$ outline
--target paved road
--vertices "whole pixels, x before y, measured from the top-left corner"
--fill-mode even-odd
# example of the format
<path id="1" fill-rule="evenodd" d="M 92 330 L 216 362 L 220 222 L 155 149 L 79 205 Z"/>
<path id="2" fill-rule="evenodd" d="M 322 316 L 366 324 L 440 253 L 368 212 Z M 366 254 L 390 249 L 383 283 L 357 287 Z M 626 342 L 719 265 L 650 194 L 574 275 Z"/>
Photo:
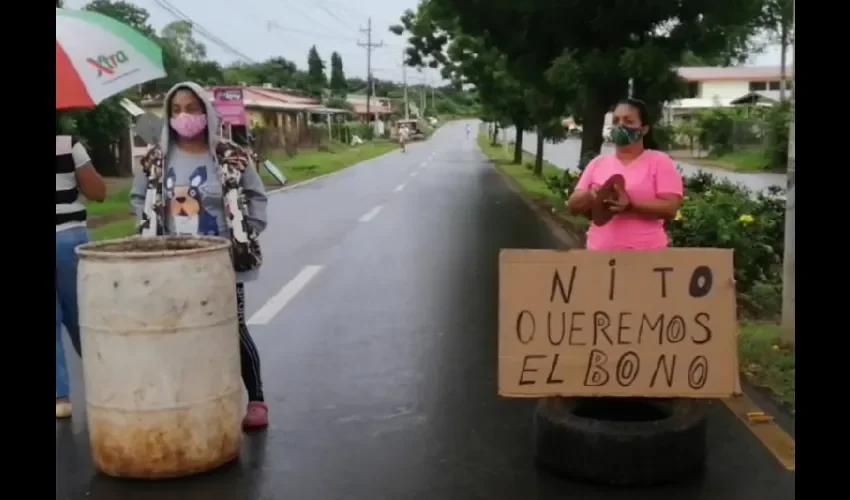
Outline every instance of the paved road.
<path id="1" fill-rule="evenodd" d="M 262 354 L 267 396 L 271 407 L 271 428 L 246 437 L 240 461 L 222 471 L 190 479 L 164 482 L 117 481 L 92 472 L 82 414 L 56 425 L 56 498 L 98 500 L 396 500 L 404 499 L 511 500 L 580 498 L 586 500 L 792 499 L 795 480 L 721 404 L 711 404 L 710 467 L 704 479 L 687 485 L 653 490 L 604 490 L 567 482 L 537 472 L 532 464 L 531 427 L 533 401 L 500 399 L 496 394 L 497 254 L 504 247 L 546 248 L 557 245 L 545 227 L 484 160 L 473 138 L 466 139 L 462 122 L 443 126 L 429 142 L 412 145 L 406 154 L 394 152 L 316 182 L 275 195 L 269 203 L 272 222 L 264 236 L 265 264 L 262 279 L 248 286 L 249 315 L 255 315 L 271 297 L 305 269 L 320 269 L 266 325 L 251 326 Z"/>
<path id="2" fill-rule="evenodd" d="M 778 186 L 784 188 L 786 184 L 786 178 L 785 174 L 765 173 L 759 173 L 749 174 L 732 172 L 720 169 L 677 162 L 685 175 L 693 175 L 702 170 L 744 185 L 754 191 L 762 191 L 771 186 Z M 556 166 L 563 169 L 576 169 L 579 162 L 581 142 L 577 139 L 570 139 L 557 144 L 545 143 L 544 148 L 544 158 Z M 532 132 L 526 132 L 523 141 L 523 149 L 532 154 L 536 153 L 536 134 Z M 508 132 L 508 139 L 514 141 L 515 133 L 511 128 Z M 602 149 L 604 153 L 613 148 L 607 146 Z"/>

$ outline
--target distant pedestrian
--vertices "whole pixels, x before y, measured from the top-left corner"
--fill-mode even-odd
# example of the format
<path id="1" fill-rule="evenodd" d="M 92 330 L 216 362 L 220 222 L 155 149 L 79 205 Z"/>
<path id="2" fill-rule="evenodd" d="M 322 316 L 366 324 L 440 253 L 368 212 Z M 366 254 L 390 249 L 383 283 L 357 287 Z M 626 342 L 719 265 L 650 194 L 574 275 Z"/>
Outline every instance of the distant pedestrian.
<path id="1" fill-rule="evenodd" d="M 71 417 L 70 384 L 62 335 L 63 326 L 68 331 L 71 342 L 77 354 L 81 355 L 81 345 L 77 295 L 77 267 L 78 261 L 75 251 L 76 247 L 89 241 L 89 236 L 86 226 L 87 214 L 83 199 L 101 202 L 106 198 L 106 187 L 104 181 L 95 169 L 84 146 L 72 136 L 61 134 L 60 114 L 57 110 L 56 123 L 55 203 L 56 237 L 55 290 L 56 302 L 55 327 L 56 333 L 56 418 L 66 418 Z"/>
<path id="2" fill-rule="evenodd" d="M 406 125 L 402 125 L 398 130 L 399 142 L 402 152 L 406 152 L 406 143 L 409 137 L 409 130 Z"/>
<path id="3" fill-rule="evenodd" d="M 614 111 L 610 138 L 616 147 L 615 153 L 598 156 L 587 165 L 567 203 L 569 209 L 575 213 L 588 215 L 595 207 L 610 211 L 613 217 L 603 225 L 591 224 L 587 234 L 587 249 L 594 250 L 633 249 L 637 250 L 666 248 L 669 244 L 664 221 L 675 218 L 683 199 L 683 181 L 672 159 L 665 153 L 657 150 L 652 135 L 651 121 L 646 104 L 641 100 L 629 98 L 621 101 Z M 599 200 L 599 189 L 614 175 L 621 175 L 624 181 L 623 185 L 615 184 L 613 195 Z"/>
<path id="4" fill-rule="evenodd" d="M 256 279 L 262 259 L 257 235 L 266 228 L 266 197 L 263 184 L 247 149 L 219 136 L 218 116 L 204 89 L 191 81 L 174 85 L 164 98 L 164 114 L 167 120 L 158 146 L 150 151 L 141 161 L 143 172 L 136 175 L 131 191 L 131 204 L 140 223 L 141 235 L 148 236 L 169 234 L 222 236 L 231 240 L 231 250 L 237 280 L 235 284 L 238 314 L 241 370 L 249 401 L 243 423 L 244 429 L 268 426 L 268 409 L 263 395 L 259 353 L 246 324 L 244 282 Z"/>

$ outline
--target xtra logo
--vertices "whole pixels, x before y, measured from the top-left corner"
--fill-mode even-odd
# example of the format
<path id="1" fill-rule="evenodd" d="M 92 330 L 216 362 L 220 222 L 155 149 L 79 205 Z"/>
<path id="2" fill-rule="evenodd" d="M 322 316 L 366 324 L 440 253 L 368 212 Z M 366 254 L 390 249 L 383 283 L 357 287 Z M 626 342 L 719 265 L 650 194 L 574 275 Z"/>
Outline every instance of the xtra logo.
<path id="1" fill-rule="evenodd" d="M 87 58 L 87 61 L 90 65 L 98 70 L 98 77 L 105 75 L 109 76 L 115 74 L 117 67 L 128 61 L 128 58 L 123 51 L 119 51 L 110 55 L 99 55 L 95 58 Z"/>

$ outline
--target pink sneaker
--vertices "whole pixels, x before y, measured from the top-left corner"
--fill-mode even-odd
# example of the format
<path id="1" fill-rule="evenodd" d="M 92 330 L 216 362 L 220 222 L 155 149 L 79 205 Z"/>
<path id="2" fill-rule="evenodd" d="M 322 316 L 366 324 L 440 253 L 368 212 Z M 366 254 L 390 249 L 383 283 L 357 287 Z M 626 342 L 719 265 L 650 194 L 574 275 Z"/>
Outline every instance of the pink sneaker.
<path id="1" fill-rule="evenodd" d="M 268 410 L 267 405 L 263 402 L 253 401 L 248 403 L 246 414 L 243 420 L 243 429 L 253 429 L 268 427 Z"/>

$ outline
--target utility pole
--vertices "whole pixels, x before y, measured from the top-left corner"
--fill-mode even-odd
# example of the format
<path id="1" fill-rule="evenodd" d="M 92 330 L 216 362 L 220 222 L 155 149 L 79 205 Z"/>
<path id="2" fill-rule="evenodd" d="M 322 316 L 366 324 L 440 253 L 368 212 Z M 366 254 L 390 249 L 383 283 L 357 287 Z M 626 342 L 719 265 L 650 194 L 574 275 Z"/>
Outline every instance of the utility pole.
<path id="1" fill-rule="evenodd" d="M 420 68 L 420 73 L 423 79 L 420 85 L 419 93 L 420 103 L 419 118 L 420 120 L 424 119 L 426 105 L 427 105 L 425 92 L 426 92 L 427 79 Z"/>
<path id="2" fill-rule="evenodd" d="M 406 54 L 403 50 L 402 57 L 402 72 L 403 80 L 404 102 L 405 120 L 409 120 L 409 111 L 408 92 L 408 88 L 406 74 Z"/>
<path id="3" fill-rule="evenodd" d="M 372 28 L 371 17 L 368 20 L 366 29 L 360 29 L 360 31 L 366 34 L 367 40 L 365 43 L 357 42 L 358 45 L 366 48 L 367 56 L 367 98 L 366 109 L 367 119 L 370 124 L 372 122 L 370 110 L 370 103 L 373 90 L 371 64 L 371 54 L 374 49 L 383 46 L 383 41 L 375 43 L 372 42 Z"/>
<path id="4" fill-rule="evenodd" d="M 782 340 L 793 344 L 795 340 L 795 297 L 796 277 L 795 270 L 796 266 L 795 229 L 795 197 L 796 193 L 795 182 L 795 105 L 796 83 L 795 77 L 796 43 L 792 47 L 792 60 L 791 64 L 792 80 L 792 86 L 790 94 L 790 102 L 791 116 L 789 136 L 787 168 L 786 209 L 785 215 L 784 238 L 782 312 Z M 796 2 L 794 2 L 792 24 L 792 32 L 796 42 L 795 29 L 795 12 Z"/>

